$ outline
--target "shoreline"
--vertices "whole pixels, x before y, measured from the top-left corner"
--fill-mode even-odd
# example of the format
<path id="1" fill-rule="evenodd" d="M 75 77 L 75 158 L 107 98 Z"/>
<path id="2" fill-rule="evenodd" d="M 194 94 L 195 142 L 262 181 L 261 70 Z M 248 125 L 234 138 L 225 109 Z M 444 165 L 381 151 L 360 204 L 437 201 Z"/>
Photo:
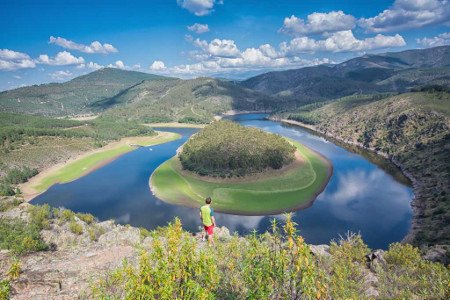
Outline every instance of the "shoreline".
<path id="1" fill-rule="evenodd" d="M 408 178 L 411 182 L 413 191 L 413 196 L 410 202 L 412 213 L 411 225 L 409 230 L 405 237 L 403 237 L 402 242 L 410 243 L 417 231 L 418 224 L 416 216 L 422 213 L 421 206 L 421 201 L 422 197 L 421 192 L 422 185 L 420 181 L 415 178 L 411 173 L 407 171 L 403 165 L 394 158 L 383 152 L 363 145 L 361 143 L 351 142 L 329 134 L 323 131 L 319 130 L 316 126 L 307 124 L 297 121 L 285 119 L 273 118 L 273 116 L 270 120 L 276 121 L 305 128 L 321 134 L 328 137 L 335 139 L 345 144 L 356 146 L 366 150 L 370 151 L 387 159 L 400 169 L 404 176 Z"/>
<path id="2" fill-rule="evenodd" d="M 179 134 L 168 132 L 157 131 L 158 135 L 147 137 L 126 137 L 121 139 L 121 140 L 110 143 L 100 148 L 89 151 L 65 161 L 49 167 L 41 171 L 35 176 L 31 178 L 25 183 L 18 185 L 22 192 L 23 197 L 26 202 L 30 201 L 47 190 L 55 184 L 62 183 L 68 183 L 84 176 L 104 166 L 125 154 L 136 149 L 136 148 L 133 144 L 145 146 L 152 146 L 172 141 L 181 137 Z M 52 176 L 56 176 L 57 172 L 62 171 L 65 167 L 69 167 L 74 164 L 82 162 L 84 160 L 96 155 L 108 152 L 109 151 L 120 151 L 111 156 L 103 159 L 100 159 L 91 166 L 83 168 L 82 172 L 73 177 L 68 180 L 53 180 L 50 185 L 41 190 L 37 187 L 44 183 L 42 182 Z"/>

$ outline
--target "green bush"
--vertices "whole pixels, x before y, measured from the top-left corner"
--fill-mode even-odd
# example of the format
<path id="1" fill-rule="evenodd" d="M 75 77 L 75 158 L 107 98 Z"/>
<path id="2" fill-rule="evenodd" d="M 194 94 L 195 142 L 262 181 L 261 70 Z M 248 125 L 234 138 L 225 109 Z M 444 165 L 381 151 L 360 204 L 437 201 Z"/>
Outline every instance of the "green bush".
<path id="1" fill-rule="evenodd" d="M 28 224 L 18 219 L 8 219 L 0 218 L 0 249 L 6 249 L 11 250 L 13 254 L 19 255 L 31 252 L 40 251 L 46 250 L 48 247 L 42 239 L 40 233 L 40 228 L 35 224 Z"/>
<path id="2" fill-rule="evenodd" d="M 14 189 L 11 185 L 4 183 L 0 183 L 0 196 L 11 196 L 15 195 L 15 193 Z"/>
<path id="3" fill-rule="evenodd" d="M 95 218 L 92 214 L 78 213 L 75 215 L 81 220 L 88 224 L 92 224 L 95 220 Z"/>
<path id="4" fill-rule="evenodd" d="M 83 226 L 75 221 L 71 221 L 69 225 L 69 230 L 73 233 L 79 235 L 81 235 L 83 232 Z"/>
<path id="5" fill-rule="evenodd" d="M 0 202 L 0 212 L 2 212 L 6 211 L 23 203 L 23 200 L 15 198 L 10 199 L 6 198 L 7 199 L 1 199 Z"/>
<path id="6" fill-rule="evenodd" d="M 29 209 L 30 216 L 31 220 L 31 223 L 36 226 L 39 230 L 46 229 L 50 228 L 50 220 L 53 216 L 53 212 L 49 205 L 45 204 L 46 205 L 41 205 L 31 206 Z"/>
<path id="7" fill-rule="evenodd" d="M 8 280 L 0 280 L 0 300 L 6 300 L 10 299 L 10 295 L 11 291 L 10 281 Z"/>

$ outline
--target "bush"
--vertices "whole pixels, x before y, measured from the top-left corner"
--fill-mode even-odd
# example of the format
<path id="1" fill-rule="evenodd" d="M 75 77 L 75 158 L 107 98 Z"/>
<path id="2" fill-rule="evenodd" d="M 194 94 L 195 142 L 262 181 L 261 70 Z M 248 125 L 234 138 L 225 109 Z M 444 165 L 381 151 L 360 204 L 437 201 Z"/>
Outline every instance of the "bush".
<path id="1" fill-rule="evenodd" d="M 31 206 L 29 209 L 30 216 L 31 220 L 31 223 L 36 226 L 39 230 L 46 229 L 47 229 L 51 226 L 49 221 L 52 216 L 53 212 L 48 204 L 44 204 L 46 205 L 41 205 Z"/>
<path id="2" fill-rule="evenodd" d="M 417 297 L 424 299 L 448 299 L 448 291 L 450 274 L 450 270 L 441 264 L 427 261 L 421 258 L 419 249 L 407 244 L 393 243 L 389 248 L 385 256 L 387 264 L 386 268 L 381 270 L 380 275 L 380 296 L 384 298 L 409 299 Z"/>
<path id="3" fill-rule="evenodd" d="M 9 280 L 0 280 L 0 300 L 6 300 L 10 298 L 11 289 L 10 282 Z"/>
<path id="4" fill-rule="evenodd" d="M 75 221 L 71 221 L 69 225 L 69 230 L 73 233 L 79 235 L 81 235 L 83 232 L 83 226 Z"/>
<path id="5" fill-rule="evenodd" d="M 0 249 L 6 249 L 11 250 L 13 254 L 18 255 L 38 251 L 48 250 L 48 247 L 42 239 L 40 233 L 40 228 L 35 224 L 28 224 L 18 219 L 8 219 L 0 218 Z"/>
<path id="6" fill-rule="evenodd" d="M 16 259 L 12 262 L 12 263 L 8 271 L 8 279 L 12 281 L 18 279 L 20 275 L 21 271 L 21 264 L 20 260 Z"/>
<path id="7" fill-rule="evenodd" d="M 11 196 L 15 195 L 15 191 L 14 191 L 13 187 L 8 184 L 4 183 L 0 183 L 0 196 Z"/>
<path id="8" fill-rule="evenodd" d="M 0 212 L 2 212 L 6 211 L 23 203 L 23 200 L 19 199 L 15 198 L 9 199 L 8 198 L 0 200 Z"/>
<path id="9" fill-rule="evenodd" d="M 92 214 L 78 213 L 75 215 L 81 220 L 88 224 L 92 224 L 95 220 L 95 218 Z"/>

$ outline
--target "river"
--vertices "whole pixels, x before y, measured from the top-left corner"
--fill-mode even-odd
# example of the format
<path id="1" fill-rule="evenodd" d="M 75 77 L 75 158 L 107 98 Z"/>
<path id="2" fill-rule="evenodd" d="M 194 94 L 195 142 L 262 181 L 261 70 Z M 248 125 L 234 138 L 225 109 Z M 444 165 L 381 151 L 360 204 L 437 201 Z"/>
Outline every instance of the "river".
<path id="1" fill-rule="evenodd" d="M 365 151 L 353 152 L 305 129 L 263 119 L 266 115 L 260 114 L 236 115 L 231 118 L 245 126 L 252 126 L 297 140 L 322 154 L 332 162 L 334 170 L 330 181 L 325 189 L 308 208 L 294 212 L 293 219 L 298 225 L 300 233 L 309 244 L 324 244 L 345 235 L 349 232 L 360 233 L 370 248 L 386 248 L 392 242 L 400 241 L 407 233 L 411 224 L 412 210 L 410 205 L 413 195 L 411 187 L 395 166 L 383 159 Z M 101 168 L 70 183 L 54 185 L 44 193 L 33 199 L 32 204 L 46 203 L 56 207 L 65 207 L 74 211 L 90 213 L 102 220 L 113 219 L 120 223 L 152 229 L 165 225 L 176 217 L 180 218 L 186 230 L 194 231 L 198 230 L 200 223 L 197 209 L 167 204 L 151 194 L 148 183 L 150 175 L 163 162 L 175 155 L 176 151 L 197 129 L 177 128 L 166 128 L 161 130 L 176 132 L 182 135 L 181 139 L 161 145 L 139 148 L 122 156 Z M 230 231 L 245 235 L 253 230 L 264 233 L 270 226 L 270 220 L 274 218 L 283 219 L 283 216 L 241 216 L 215 213 L 218 226 L 226 226 Z"/>

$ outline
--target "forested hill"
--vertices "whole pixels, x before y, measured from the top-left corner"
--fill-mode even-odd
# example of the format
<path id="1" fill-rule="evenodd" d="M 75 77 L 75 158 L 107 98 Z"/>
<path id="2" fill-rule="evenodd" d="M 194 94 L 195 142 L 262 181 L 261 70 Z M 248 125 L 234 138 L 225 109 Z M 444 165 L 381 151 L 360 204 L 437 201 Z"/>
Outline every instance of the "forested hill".
<path id="1" fill-rule="evenodd" d="M 275 97 L 263 94 L 259 92 L 244 88 L 234 83 L 204 77 L 190 80 L 152 81 L 146 81 L 129 89 L 124 93 L 110 99 L 93 104 L 99 106 L 105 105 L 113 108 L 106 111 L 104 115 L 120 119 L 132 119 L 147 122 L 160 122 L 173 121 L 195 123 L 209 123 L 214 116 L 229 110 L 269 110 L 283 107 L 284 103 Z"/>
<path id="2" fill-rule="evenodd" d="M 450 45 L 426 49 L 411 50 L 400 52 L 393 52 L 375 55 L 364 55 L 336 65 L 323 65 L 292 70 L 265 73 L 242 82 L 241 86 L 265 93 L 285 97 L 299 103 L 318 101 L 346 96 L 358 93 L 367 94 L 377 92 L 404 92 L 414 87 L 430 84 L 447 84 L 450 79 Z"/>
<path id="3" fill-rule="evenodd" d="M 88 113 L 92 112 L 92 103 L 115 96 L 120 92 L 140 83 L 145 80 L 171 80 L 171 78 L 154 75 L 140 72 L 128 71 L 112 68 L 104 68 L 63 83 L 55 83 L 35 85 L 2 92 L 0 94 L 0 111 L 7 112 L 23 113 L 50 116 L 61 116 Z"/>
<path id="4" fill-rule="evenodd" d="M 346 142 L 360 145 L 386 154 L 401 165 L 404 172 L 413 178 L 415 198 L 413 202 L 414 214 L 412 230 L 408 239 L 418 245 L 450 245 L 450 226 L 448 221 L 450 217 L 450 191 L 449 187 L 450 177 L 448 166 L 450 158 L 450 93 L 444 91 L 438 92 L 431 90 L 422 92 L 407 93 L 384 98 L 369 96 L 355 96 L 343 98 L 324 105 L 318 104 L 306 106 L 287 116 L 288 118 L 315 126 L 317 130 L 325 134 Z M 447 249 L 447 260 L 450 261 L 450 253 Z"/>

